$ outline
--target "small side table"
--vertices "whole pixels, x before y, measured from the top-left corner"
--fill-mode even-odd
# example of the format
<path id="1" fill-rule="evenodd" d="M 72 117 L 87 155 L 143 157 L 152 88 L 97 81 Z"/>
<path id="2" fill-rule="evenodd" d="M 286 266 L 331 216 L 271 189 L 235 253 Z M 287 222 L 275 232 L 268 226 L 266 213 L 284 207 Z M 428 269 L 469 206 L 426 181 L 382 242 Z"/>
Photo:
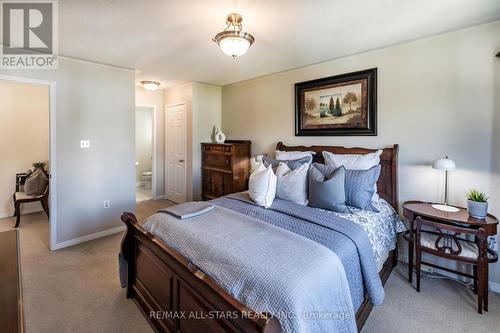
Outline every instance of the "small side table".
<path id="1" fill-rule="evenodd" d="M 499 222 L 497 218 L 490 214 L 483 220 L 476 219 L 469 216 L 468 211 L 464 208 L 459 208 L 459 212 L 447 212 L 436 209 L 432 207 L 432 203 L 417 201 L 408 201 L 403 204 L 403 211 L 404 217 L 409 221 L 409 229 L 404 236 L 408 243 L 408 279 L 411 284 L 412 282 L 414 262 L 415 230 L 415 222 L 418 218 L 453 226 L 473 230 L 483 229 L 485 233 L 479 233 L 475 240 L 475 244 L 487 244 L 487 237 L 497 235 L 497 226 Z M 487 246 L 477 246 L 481 250 L 484 257 L 488 258 L 488 251 Z M 487 283 L 486 285 L 485 306 L 485 310 L 487 310 Z M 431 266 L 448 271 L 452 270 L 435 265 Z M 488 269 L 486 264 L 486 281 L 488 281 Z"/>

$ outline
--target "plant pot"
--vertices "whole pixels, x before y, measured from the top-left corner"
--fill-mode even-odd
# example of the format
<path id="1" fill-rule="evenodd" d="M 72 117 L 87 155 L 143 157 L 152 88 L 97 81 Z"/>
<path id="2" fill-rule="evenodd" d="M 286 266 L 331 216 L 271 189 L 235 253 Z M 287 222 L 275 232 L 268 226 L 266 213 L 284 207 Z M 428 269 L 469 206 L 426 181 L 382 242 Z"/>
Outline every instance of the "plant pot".
<path id="1" fill-rule="evenodd" d="M 468 211 L 470 216 L 475 218 L 478 219 L 484 219 L 487 215 L 488 207 L 488 203 L 486 202 L 478 202 L 469 200 L 467 201 L 468 207 Z"/>

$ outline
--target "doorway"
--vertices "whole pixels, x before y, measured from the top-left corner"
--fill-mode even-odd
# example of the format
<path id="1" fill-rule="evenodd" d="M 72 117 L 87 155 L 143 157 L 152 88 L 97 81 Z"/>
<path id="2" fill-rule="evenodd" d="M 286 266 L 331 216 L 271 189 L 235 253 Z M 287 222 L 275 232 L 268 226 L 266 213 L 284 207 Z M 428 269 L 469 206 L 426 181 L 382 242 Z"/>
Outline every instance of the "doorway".
<path id="1" fill-rule="evenodd" d="M 156 197 L 155 168 L 155 151 L 154 147 L 155 117 L 155 106 L 137 105 L 135 111 L 135 124 L 136 164 L 136 202 L 151 200 Z"/>
<path id="2" fill-rule="evenodd" d="M 47 239 L 47 246 L 52 249 L 56 243 L 56 230 L 55 139 L 55 82 L 35 80 L 20 77 L 0 76 L 0 146 L 3 156 L 0 166 L 0 230 L 13 228 L 19 220 L 19 228 L 29 233 L 36 233 L 38 238 Z M 15 207 L 14 202 L 24 202 L 19 205 L 19 211 Z"/>
<path id="3" fill-rule="evenodd" d="M 165 145 L 165 198 L 176 203 L 182 203 L 186 201 L 186 105 L 184 104 L 165 106 Z"/>

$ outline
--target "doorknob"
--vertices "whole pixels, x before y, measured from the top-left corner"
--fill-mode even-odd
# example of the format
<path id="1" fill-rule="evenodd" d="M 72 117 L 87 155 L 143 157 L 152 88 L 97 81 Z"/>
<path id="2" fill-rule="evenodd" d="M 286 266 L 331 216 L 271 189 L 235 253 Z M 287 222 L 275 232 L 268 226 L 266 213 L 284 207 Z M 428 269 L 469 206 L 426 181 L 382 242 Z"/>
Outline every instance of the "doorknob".
<path id="1" fill-rule="evenodd" d="M 184 163 L 184 159 L 180 159 L 179 162 L 180 163 Z"/>

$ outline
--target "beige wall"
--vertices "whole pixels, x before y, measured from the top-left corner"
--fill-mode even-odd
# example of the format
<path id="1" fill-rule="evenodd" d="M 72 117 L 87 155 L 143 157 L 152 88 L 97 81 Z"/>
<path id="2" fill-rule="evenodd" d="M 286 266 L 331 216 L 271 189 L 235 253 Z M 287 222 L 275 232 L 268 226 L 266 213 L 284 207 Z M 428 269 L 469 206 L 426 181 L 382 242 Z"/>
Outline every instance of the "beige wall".
<path id="1" fill-rule="evenodd" d="M 156 198 L 164 195 L 164 175 L 163 171 L 164 165 L 164 154 L 163 150 L 164 140 L 163 132 L 164 122 L 164 90 L 147 91 L 141 87 L 135 87 L 135 101 L 136 105 L 142 105 L 153 106 L 156 108 L 154 117 L 155 123 L 155 136 L 154 140 L 156 148 L 155 157 L 155 168 Z"/>
<path id="2" fill-rule="evenodd" d="M 440 201 L 443 195 L 443 173 L 430 168 L 431 161 L 446 154 L 457 163 L 458 170 L 450 174 L 450 202 L 465 206 L 465 192 L 474 187 L 492 194 L 490 212 L 500 216 L 500 183 L 493 184 L 493 177 L 498 177 L 499 169 L 500 126 L 498 102 L 499 87 L 498 60 L 494 55 L 500 50 L 500 21 L 396 46 L 305 67 L 222 87 L 222 128 L 230 138 L 251 139 L 253 154 L 272 152 L 277 142 L 282 141 L 288 144 L 317 144 L 351 146 L 382 147 L 400 143 L 399 176 L 400 202 L 411 199 Z M 294 137 L 294 83 L 365 69 L 378 67 L 378 137 Z M 499 264 L 495 264 L 494 282 L 500 283 Z M 495 114 L 495 95 L 497 105 Z"/>
<path id="3" fill-rule="evenodd" d="M 193 198 L 196 200 L 201 200 L 202 185 L 201 172 L 201 142 L 213 142 L 214 126 L 221 126 L 221 87 L 198 83 L 193 83 L 193 147 L 192 151 L 193 155 Z"/>
<path id="4" fill-rule="evenodd" d="M 100 236 L 123 227 L 120 216 L 123 211 L 135 211 L 135 142 L 134 138 L 135 108 L 134 87 L 135 71 L 60 57 L 58 70 L 0 70 L 0 75 L 27 78 L 54 82 L 56 91 L 55 102 L 56 115 L 54 121 L 56 133 L 55 148 L 56 160 L 52 162 L 52 167 L 56 166 L 56 211 L 52 210 L 51 219 L 57 219 L 57 230 L 52 240 L 58 247 Z M 80 140 L 90 140 L 91 147 L 87 149 L 80 149 Z M 112 205 L 105 210 L 102 203 L 108 199 Z"/>
<path id="5" fill-rule="evenodd" d="M 492 124 L 494 129 L 492 150 L 491 151 L 492 155 L 491 174 L 492 179 L 490 197 L 491 195 L 490 204 L 490 211 L 495 213 L 497 217 L 500 215 L 500 58 L 496 58 L 494 68 L 495 68 L 494 87 L 495 97 L 494 102 L 495 108 L 495 112 Z M 500 265 L 496 264 L 495 268 L 492 272 L 493 280 L 500 284 Z M 500 41 L 497 41 L 495 50 L 500 52 Z M 498 246 L 500 249 L 500 244 Z"/>
<path id="6" fill-rule="evenodd" d="M 0 80 L 0 151 L 2 156 L 0 166 L 0 217 L 12 216 L 14 211 L 12 195 L 15 191 L 15 174 L 20 173 L 32 168 L 32 163 L 37 161 L 48 162 L 49 158 L 49 86 L 20 83 L 11 81 Z M 40 202 L 22 205 L 22 212 L 27 213 L 41 210 Z"/>

